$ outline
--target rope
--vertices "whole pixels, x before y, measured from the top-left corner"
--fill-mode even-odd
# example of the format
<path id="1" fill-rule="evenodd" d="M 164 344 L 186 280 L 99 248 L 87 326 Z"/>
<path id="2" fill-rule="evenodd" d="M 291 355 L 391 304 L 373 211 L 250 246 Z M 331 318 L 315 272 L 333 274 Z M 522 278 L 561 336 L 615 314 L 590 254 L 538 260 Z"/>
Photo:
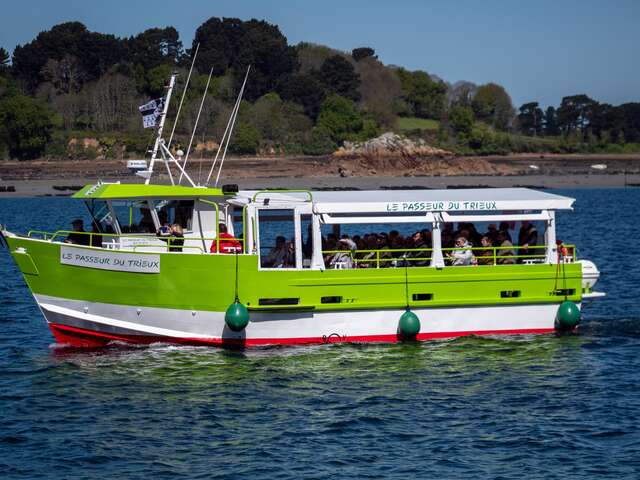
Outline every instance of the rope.
<path id="1" fill-rule="evenodd" d="M 238 252 L 236 249 L 235 254 L 235 303 L 239 303 L 238 286 L 238 276 L 239 278 L 238 271 Z"/>
<path id="2" fill-rule="evenodd" d="M 408 287 L 408 264 L 405 259 L 405 295 L 406 305 L 406 309 L 409 310 L 409 306 Z"/>

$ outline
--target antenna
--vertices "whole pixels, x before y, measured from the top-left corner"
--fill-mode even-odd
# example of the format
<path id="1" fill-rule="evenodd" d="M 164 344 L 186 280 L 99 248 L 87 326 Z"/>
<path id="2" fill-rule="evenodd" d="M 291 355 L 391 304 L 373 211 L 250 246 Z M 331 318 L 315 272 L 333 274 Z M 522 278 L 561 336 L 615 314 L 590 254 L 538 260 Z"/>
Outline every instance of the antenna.
<path id="1" fill-rule="evenodd" d="M 209 183 L 215 167 L 220 152 L 224 144 L 224 149 L 219 169 L 218 171 L 215 185 L 217 186 L 224 160 L 235 123 L 246 84 L 251 66 L 248 66 L 241 89 L 236 100 L 235 104 L 227 124 L 210 170 L 205 185 Z"/>
<path id="2" fill-rule="evenodd" d="M 172 185 L 176 185 L 170 167 L 170 162 L 175 164 L 181 173 L 181 177 L 184 175 L 192 186 L 196 186 L 184 169 L 171 153 L 165 144 L 162 134 L 165 121 L 173 89 L 175 85 L 176 73 L 171 75 L 166 98 L 159 124 L 156 138 L 152 152 L 152 156 L 148 170 L 137 172 L 137 175 L 142 176 L 145 180 L 145 185 L 149 185 L 153 172 L 153 168 L 159 152 L 165 165 Z"/>
<path id="3" fill-rule="evenodd" d="M 148 174 L 145 181 L 145 184 L 149 184 L 154 165 L 160 145 L 162 142 L 162 134 L 171 97 L 172 92 L 175 84 L 175 79 L 177 75 L 175 73 L 171 75 L 166 98 L 158 129 L 157 134 L 152 153 L 149 169 L 145 174 Z M 173 184 L 173 178 L 172 181 Z"/>
<path id="4" fill-rule="evenodd" d="M 188 75 L 183 92 L 179 105 L 172 129 L 167 146 L 168 149 L 170 149 L 175 131 L 179 118 L 187 90 L 197 56 L 200 44 L 198 43 L 196 46 L 195 52 L 192 61 Z"/>
<path id="5" fill-rule="evenodd" d="M 187 163 L 194 138 L 199 121 L 203 107 L 207 94 L 213 72 L 213 66 L 210 71 L 205 89 L 203 95 L 195 123 L 190 140 L 187 150 L 185 158 L 182 166 L 183 170 L 178 183 L 180 184 Z"/>

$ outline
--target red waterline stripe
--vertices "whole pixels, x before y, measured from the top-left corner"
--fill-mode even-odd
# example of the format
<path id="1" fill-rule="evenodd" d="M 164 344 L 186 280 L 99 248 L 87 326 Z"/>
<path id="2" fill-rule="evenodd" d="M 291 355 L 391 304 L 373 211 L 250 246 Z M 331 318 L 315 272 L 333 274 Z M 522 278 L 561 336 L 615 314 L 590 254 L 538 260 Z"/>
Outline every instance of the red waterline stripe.
<path id="1" fill-rule="evenodd" d="M 345 338 L 323 337 L 269 338 L 235 339 L 213 338 L 185 338 L 165 336 L 141 335 L 119 335 L 83 329 L 65 325 L 50 323 L 49 325 L 56 339 L 60 343 L 69 344 L 76 347 L 95 347 L 102 346 L 111 341 L 119 341 L 128 343 L 145 344 L 160 342 L 187 345 L 243 346 L 278 345 L 297 345 L 348 342 L 369 342 L 394 343 L 403 340 L 398 334 L 349 336 Z M 421 333 L 417 335 L 416 340 L 423 340 L 459 337 L 473 335 L 487 335 L 536 334 L 553 333 L 553 328 L 531 329 L 493 330 Z"/>

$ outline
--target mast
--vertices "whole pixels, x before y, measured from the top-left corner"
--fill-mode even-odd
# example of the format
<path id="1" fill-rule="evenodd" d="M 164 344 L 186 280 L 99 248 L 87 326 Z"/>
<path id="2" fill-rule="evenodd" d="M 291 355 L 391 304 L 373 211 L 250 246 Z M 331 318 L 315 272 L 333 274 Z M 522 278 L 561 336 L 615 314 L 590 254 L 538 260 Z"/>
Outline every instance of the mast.
<path id="1" fill-rule="evenodd" d="M 157 134 L 153 149 L 150 163 L 148 171 L 148 176 L 145 181 L 145 184 L 149 185 L 153 170 L 153 169 L 161 143 L 164 143 L 162 136 L 164 126 L 169 106 L 172 93 L 174 87 L 177 74 L 173 73 L 170 79 L 167 93 L 157 132 Z"/>

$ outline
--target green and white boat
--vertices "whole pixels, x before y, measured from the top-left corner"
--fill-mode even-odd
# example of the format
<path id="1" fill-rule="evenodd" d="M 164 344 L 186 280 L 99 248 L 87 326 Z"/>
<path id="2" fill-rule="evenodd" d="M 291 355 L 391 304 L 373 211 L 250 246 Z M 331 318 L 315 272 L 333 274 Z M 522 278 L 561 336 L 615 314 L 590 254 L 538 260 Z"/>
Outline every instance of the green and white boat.
<path id="1" fill-rule="evenodd" d="M 85 204 L 102 231 L 82 234 L 91 238 L 87 245 L 64 243 L 70 231 L 14 233 L 2 230 L 14 258 L 57 340 L 76 346 L 97 346 L 112 341 L 143 343 L 160 342 L 207 345 L 303 344 L 333 342 L 381 342 L 490 334 L 542 333 L 576 327 L 582 302 L 604 295 L 592 290 L 600 274 L 591 261 L 577 260 L 575 247 L 557 244 L 555 234 L 555 211 L 570 208 L 574 199 L 527 189 L 496 189 L 320 192 L 282 191 L 229 191 L 225 189 L 158 185 L 97 183 L 73 195 Z M 492 246 L 490 265 L 449 266 L 446 253 L 457 248 L 442 248 L 442 232 L 453 222 L 520 222 L 524 219 L 544 226 L 544 243 L 525 255 Z M 322 231 L 339 225 L 343 230 L 401 228 L 403 224 L 430 230 L 433 239 L 430 248 L 339 251 L 353 261 L 328 267 L 327 257 L 338 252 L 322 251 Z M 165 216 L 184 225 L 184 243 L 180 251 L 154 233 Z M 290 235 L 290 263 L 276 267 L 266 262 L 276 234 Z M 236 237 L 241 251 L 224 249 L 229 235 Z M 150 219 L 149 233 L 131 232 Z M 227 225 L 228 235 L 221 235 L 218 225 Z M 520 263 L 502 263 L 505 257 Z"/>
<path id="2" fill-rule="evenodd" d="M 139 343 L 170 342 L 182 344 L 239 346 L 344 342 L 392 342 L 472 335 L 544 333 L 575 328 L 579 321 L 582 302 L 605 295 L 592 290 L 600 275 L 593 262 L 576 259 L 576 247 L 556 241 L 556 211 L 571 209 L 574 199 L 528 189 L 496 189 L 317 192 L 313 191 L 240 191 L 232 186 L 218 188 L 196 185 L 185 171 L 187 160 L 176 159 L 161 137 L 175 76 L 171 80 L 166 98 L 144 105 L 152 124 L 159 117 L 158 132 L 149 168 L 136 173 L 146 179 L 144 184 L 97 183 L 84 188 L 73 196 L 86 204 L 92 232 L 70 231 L 16 233 L 0 228 L 12 255 L 58 342 L 90 348 L 114 341 Z M 543 235 L 525 249 L 503 242 L 498 246 L 450 245 L 456 224 L 462 237 L 464 226 L 505 222 L 505 236 L 519 222 L 531 222 Z M 242 93 L 242 89 L 221 143 L 222 151 L 215 186 L 218 181 Z M 172 185 L 159 185 L 150 183 L 155 162 L 164 162 Z M 430 241 L 419 245 L 398 245 L 399 232 L 417 232 Z M 394 232 L 395 243 L 356 245 L 356 232 L 370 241 L 383 236 Z M 322 245 L 329 237 L 346 235 L 341 248 Z M 174 236 L 157 236 L 167 224 L 175 226 Z M 204 185 L 213 175 L 215 160 Z"/>

